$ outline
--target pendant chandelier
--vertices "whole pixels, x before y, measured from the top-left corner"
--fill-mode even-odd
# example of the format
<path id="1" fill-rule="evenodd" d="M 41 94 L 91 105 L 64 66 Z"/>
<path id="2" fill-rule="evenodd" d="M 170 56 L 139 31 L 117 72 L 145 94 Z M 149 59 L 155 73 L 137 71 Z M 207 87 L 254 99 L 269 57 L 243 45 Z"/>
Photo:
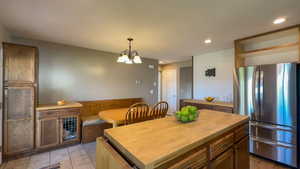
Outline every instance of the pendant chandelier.
<path id="1" fill-rule="evenodd" d="M 127 39 L 129 42 L 129 48 L 121 52 L 120 56 L 118 58 L 117 62 L 120 63 L 133 64 L 133 63 L 137 64 L 141 64 L 142 62 L 141 58 L 136 50 L 132 50 L 131 44 L 133 40 L 133 38 L 129 38 Z"/>

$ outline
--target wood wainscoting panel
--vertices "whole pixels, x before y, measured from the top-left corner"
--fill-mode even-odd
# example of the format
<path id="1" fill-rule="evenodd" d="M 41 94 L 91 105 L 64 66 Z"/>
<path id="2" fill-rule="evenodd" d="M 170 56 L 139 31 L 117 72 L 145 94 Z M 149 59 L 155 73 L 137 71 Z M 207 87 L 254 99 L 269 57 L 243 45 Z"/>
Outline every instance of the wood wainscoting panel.
<path id="1" fill-rule="evenodd" d="M 81 109 L 81 116 L 87 116 L 98 115 L 99 112 L 105 110 L 109 109 L 122 108 L 129 107 L 134 104 L 139 102 L 143 102 L 143 99 L 141 98 L 128 98 L 126 99 L 119 99 L 103 100 L 87 101 L 83 101 L 79 102 L 84 106 Z"/>

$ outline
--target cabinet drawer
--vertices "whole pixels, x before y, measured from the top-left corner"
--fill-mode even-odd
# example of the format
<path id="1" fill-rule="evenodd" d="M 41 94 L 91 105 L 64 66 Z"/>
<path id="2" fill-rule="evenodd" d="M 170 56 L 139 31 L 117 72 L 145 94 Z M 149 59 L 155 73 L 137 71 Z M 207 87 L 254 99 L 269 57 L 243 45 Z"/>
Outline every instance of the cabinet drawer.
<path id="1" fill-rule="evenodd" d="M 245 124 L 240 127 L 234 131 L 235 135 L 235 142 L 239 141 L 240 140 L 246 136 L 250 135 L 249 134 L 249 124 L 247 124 L 249 123 Z"/>
<path id="2" fill-rule="evenodd" d="M 208 148 L 206 147 L 199 147 L 197 148 L 187 152 L 182 155 L 180 155 L 177 157 L 169 161 L 165 162 L 163 162 L 163 161 L 156 164 L 154 164 L 154 168 L 157 169 L 200 169 L 205 168 L 208 162 Z"/>
<path id="3" fill-rule="evenodd" d="M 59 116 L 68 116 L 79 115 L 80 113 L 80 109 L 74 109 L 76 108 L 72 109 L 65 109 L 59 110 Z"/>
<path id="4" fill-rule="evenodd" d="M 233 113 L 233 108 L 221 106 L 215 106 L 217 105 L 213 106 L 213 110 L 224 112 L 229 113 Z"/>
<path id="5" fill-rule="evenodd" d="M 58 112 L 54 110 L 50 110 L 46 111 L 38 111 L 37 114 L 37 118 L 39 119 L 50 118 L 57 117 L 58 116 Z"/>
<path id="6" fill-rule="evenodd" d="M 215 157 L 219 155 L 227 149 L 233 145 L 234 141 L 234 133 L 232 133 L 234 132 L 230 133 L 224 136 L 210 144 L 210 159 L 214 159 Z"/>
<path id="7" fill-rule="evenodd" d="M 207 153 L 207 148 L 204 148 L 194 153 L 189 156 L 178 161 L 173 165 L 167 168 L 170 169 L 198 169 L 205 166 L 208 160 Z"/>
<path id="8" fill-rule="evenodd" d="M 228 150 L 217 158 L 211 162 L 211 164 L 210 169 L 234 169 L 234 152 L 232 148 Z M 236 168 L 239 169 L 246 169 L 244 168 Z"/>

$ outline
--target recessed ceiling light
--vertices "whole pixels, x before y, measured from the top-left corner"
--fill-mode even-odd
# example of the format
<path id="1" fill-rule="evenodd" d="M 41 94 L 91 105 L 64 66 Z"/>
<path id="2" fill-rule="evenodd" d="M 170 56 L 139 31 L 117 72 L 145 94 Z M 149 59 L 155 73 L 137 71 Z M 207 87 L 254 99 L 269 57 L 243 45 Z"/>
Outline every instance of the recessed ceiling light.
<path id="1" fill-rule="evenodd" d="M 159 64 L 164 64 L 164 61 L 159 61 Z"/>
<path id="2" fill-rule="evenodd" d="M 213 43 L 212 42 L 212 40 L 211 39 L 207 39 L 203 42 L 207 44 Z"/>
<path id="3" fill-rule="evenodd" d="M 280 17 L 282 18 L 278 18 L 273 21 L 273 24 L 280 24 L 285 22 L 286 20 L 286 18 Z"/>

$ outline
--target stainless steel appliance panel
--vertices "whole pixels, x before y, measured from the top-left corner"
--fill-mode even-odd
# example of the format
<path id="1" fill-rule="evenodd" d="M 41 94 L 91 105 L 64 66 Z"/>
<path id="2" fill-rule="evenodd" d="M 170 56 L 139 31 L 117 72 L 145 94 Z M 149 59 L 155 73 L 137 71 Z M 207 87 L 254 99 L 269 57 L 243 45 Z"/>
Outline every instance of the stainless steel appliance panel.
<path id="1" fill-rule="evenodd" d="M 274 142 L 278 142 L 286 144 L 290 144 L 294 145 L 295 148 L 297 144 L 297 130 L 294 128 L 283 126 L 274 125 L 256 122 L 250 122 L 250 136 L 256 138 L 262 138 L 262 139 Z"/>
<path id="2" fill-rule="evenodd" d="M 288 144 L 284 144 L 276 142 L 274 142 L 262 139 L 252 137 L 251 139 L 250 137 L 250 142 L 249 146 L 250 148 L 250 152 L 269 159 L 285 164 L 290 166 L 297 167 L 297 149 L 292 145 Z"/>
<path id="3" fill-rule="evenodd" d="M 237 76 L 236 84 L 238 89 L 238 97 L 239 103 L 237 106 L 237 111 L 242 115 L 247 115 L 253 118 L 259 113 L 259 108 L 257 95 L 258 89 L 258 73 L 259 67 L 254 66 L 251 66 L 247 67 L 242 67 L 238 69 Z"/>
<path id="4" fill-rule="evenodd" d="M 258 96 L 260 101 L 260 111 L 259 116 L 254 120 L 269 123 L 279 125 L 292 126 L 296 126 L 297 110 L 296 99 L 297 101 L 296 88 L 296 64 L 288 63 L 289 64 L 266 65 L 260 66 L 259 83 L 260 89 L 259 87 L 259 92 Z"/>

